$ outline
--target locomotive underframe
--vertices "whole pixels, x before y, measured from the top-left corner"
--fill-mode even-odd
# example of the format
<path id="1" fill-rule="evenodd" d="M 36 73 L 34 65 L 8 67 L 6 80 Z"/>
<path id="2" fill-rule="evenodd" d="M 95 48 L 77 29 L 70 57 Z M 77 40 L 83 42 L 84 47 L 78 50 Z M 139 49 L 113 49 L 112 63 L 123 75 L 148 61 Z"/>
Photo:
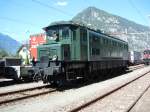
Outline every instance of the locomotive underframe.
<path id="1" fill-rule="evenodd" d="M 56 61 L 50 61 L 48 67 L 43 69 L 44 73 L 43 78 L 42 78 L 45 83 L 53 83 L 62 84 L 69 81 L 76 80 L 79 78 L 84 78 L 82 79 L 89 80 L 90 78 L 97 77 L 106 77 L 101 75 L 102 72 L 115 72 L 113 71 L 117 72 L 119 70 L 125 70 L 127 67 L 127 60 L 104 60 L 102 61 Z M 106 73 L 105 75 L 107 75 Z"/>

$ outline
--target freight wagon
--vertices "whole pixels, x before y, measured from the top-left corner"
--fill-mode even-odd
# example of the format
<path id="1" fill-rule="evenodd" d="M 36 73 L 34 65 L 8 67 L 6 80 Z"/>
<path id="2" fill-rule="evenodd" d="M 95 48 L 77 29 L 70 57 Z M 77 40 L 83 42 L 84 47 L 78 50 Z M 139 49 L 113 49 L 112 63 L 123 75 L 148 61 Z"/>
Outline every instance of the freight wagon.
<path id="1" fill-rule="evenodd" d="M 129 65 L 134 65 L 141 64 L 143 62 L 142 59 L 142 53 L 137 51 L 129 51 Z"/>
<path id="2" fill-rule="evenodd" d="M 0 77 L 11 79 L 14 79 L 15 81 L 28 80 L 28 81 L 31 80 L 29 81 L 33 80 L 32 81 L 37 78 L 37 74 L 35 74 L 39 71 L 39 67 L 34 67 L 30 65 L 29 66 L 25 66 L 21 65 L 21 59 L 19 58 L 6 58 L 8 57 L 5 58 L 1 60 L 0 61 Z"/>
<path id="3" fill-rule="evenodd" d="M 65 82 L 67 82 L 71 80 L 75 80 L 80 77 L 81 78 L 88 79 L 96 76 L 101 77 L 101 73 L 105 71 L 111 71 L 122 70 L 126 69 L 128 60 L 128 43 L 124 41 L 119 39 L 100 32 L 100 31 L 95 30 L 87 27 L 83 25 L 77 24 L 71 21 L 66 22 L 64 21 L 65 22 L 61 22 L 53 23 L 43 29 L 46 31 L 46 38 L 47 40 L 45 44 L 38 46 L 38 57 L 39 61 L 41 59 L 43 63 L 43 81 L 45 82 L 61 84 Z"/>

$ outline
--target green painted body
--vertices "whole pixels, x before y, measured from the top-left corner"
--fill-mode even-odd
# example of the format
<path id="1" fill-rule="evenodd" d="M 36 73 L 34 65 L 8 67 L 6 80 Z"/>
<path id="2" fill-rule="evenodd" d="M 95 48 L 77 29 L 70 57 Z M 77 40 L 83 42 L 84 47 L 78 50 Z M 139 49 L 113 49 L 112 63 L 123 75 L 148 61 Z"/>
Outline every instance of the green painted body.
<path id="1" fill-rule="evenodd" d="M 46 44 L 38 46 L 38 59 L 43 56 L 49 56 L 50 60 L 51 59 L 56 55 L 58 56 L 58 60 L 81 61 L 97 61 L 110 58 L 127 60 L 128 45 L 127 42 L 121 40 L 107 35 L 82 26 L 70 24 L 60 24 L 56 25 L 53 25 L 45 28 L 45 30 L 47 34 L 47 40 Z M 57 39 L 51 39 L 55 37 L 50 37 L 49 30 L 49 29 L 53 29 L 57 31 Z M 64 33 L 67 32 L 66 34 Z"/>

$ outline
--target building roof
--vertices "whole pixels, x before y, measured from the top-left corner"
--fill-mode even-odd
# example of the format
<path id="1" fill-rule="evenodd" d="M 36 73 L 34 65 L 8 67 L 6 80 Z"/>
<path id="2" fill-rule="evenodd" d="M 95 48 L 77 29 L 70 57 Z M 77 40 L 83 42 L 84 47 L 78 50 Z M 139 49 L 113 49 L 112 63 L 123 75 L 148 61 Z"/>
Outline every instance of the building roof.
<path id="1" fill-rule="evenodd" d="M 25 44 L 21 45 L 17 51 L 18 54 L 22 48 L 25 47 L 28 49 L 29 49 L 29 44 Z"/>

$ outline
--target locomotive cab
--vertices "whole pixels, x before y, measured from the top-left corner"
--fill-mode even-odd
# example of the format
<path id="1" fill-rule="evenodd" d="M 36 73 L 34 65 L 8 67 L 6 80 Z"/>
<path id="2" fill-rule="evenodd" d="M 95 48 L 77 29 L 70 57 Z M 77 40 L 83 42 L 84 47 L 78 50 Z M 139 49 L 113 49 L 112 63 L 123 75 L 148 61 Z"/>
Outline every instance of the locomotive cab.
<path id="1" fill-rule="evenodd" d="M 47 68 L 44 68 L 44 72 L 43 81 L 45 82 L 49 81 L 51 83 L 52 83 L 51 81 L 59 81 L 56 79 L 62 79 L 63 75 L 62 75 L 64 71 L 64 65 L 63 63 L 67 61 L 71 61 L 71 50 L 72 34 L 72 30 L 71 25 L 65 24 L 59 25 L 52 25 L 44 28 L 44 29 L 46 32 L 46 44 L 38 46 L 38 59 L 39 61 L 41 57 L 46 56 L 49 58 L 49 64 Z M 48 79 L 50 80 L 47 80 Z"/>
<path id="2" fill-rule="evenodd" d="M 44 28 L 44 29 L 46 32 L 46 44 L 38 46 L 38 59 L 40 59 L 40 57 L 44 56 L 48 56 L 50 60 L 54 59 L 56 56 L 58 60 L 71 60 L 71 48 L 72 34 L 72 30 L 71 25 L 65 24 L 61 24 L 59 25 L 52 25 Z"/>

